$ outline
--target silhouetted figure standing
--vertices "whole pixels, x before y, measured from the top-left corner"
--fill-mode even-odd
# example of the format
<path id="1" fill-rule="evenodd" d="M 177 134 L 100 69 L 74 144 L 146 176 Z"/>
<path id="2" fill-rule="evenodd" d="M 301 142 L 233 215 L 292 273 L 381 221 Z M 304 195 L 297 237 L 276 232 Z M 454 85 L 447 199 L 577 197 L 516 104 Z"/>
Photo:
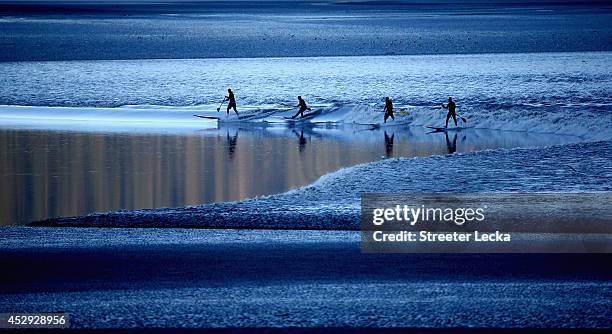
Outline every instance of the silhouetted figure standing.
<path id="1" fill-rule="evenodd" d="M 448 109 L 448 112 L 446 117 L 445 128 L 448 127 L 448 122 L 451 116 L 453 118 L 455 126 L 457 126 L 456 106 L 455 102 L 452 100 L 452 96 L 448 98 L 448 104 L 445 106 L 442 102 L 442 106 L 444 109 Z"/>
<path id="2" fill-rule="evenodd" d="M 294 115 L 290 118 L 294 119 L 300 114 L 302 119 L 304 116 L 304 111 L 308 110 L 312 110 L 306 104 L 306 103 L 302 97 L 300 96 L 298 96 L 298 105 L 294 107 L 299 107 L 299 111 Z"/>
<path id="3" fill-rule="evenodd" d="M 387 120 L 390 116 L 394 121 L 394 117 L 393 104 L 390 98 L 386 96 L 385 101 L 385 106 L 383 110 L 385 113 L 384 118 L 384 122 L 385 124 Z"/>
<path id="4" fill-rule="evenodd" d="M 227 114 L 229 115 L 230 110 L 232 107 L 237 115 L 238 115 L 236 102 L 235 97 L 233 92 L 229 87 L 228 89 L 228 94 L 225 98 L 225 100 L 229 101 L 227 107 Z"/>

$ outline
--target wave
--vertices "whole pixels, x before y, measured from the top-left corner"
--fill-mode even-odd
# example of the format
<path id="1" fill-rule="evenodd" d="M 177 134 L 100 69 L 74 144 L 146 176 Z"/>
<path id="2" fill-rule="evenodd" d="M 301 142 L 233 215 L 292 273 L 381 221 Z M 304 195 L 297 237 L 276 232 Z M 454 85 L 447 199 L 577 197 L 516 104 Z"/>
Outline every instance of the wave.
<path id="1" fill-rule="evenodd" d="M 320 113 L 310 123 L 381 123 L 384 96 L 391 96 L 397 109 L 397 123 L 417 125 L 442 125 L 445 115 L 439 104 L 452 94 L 460 106 L 459 114 L 469 121 L 465 126 L 493 129 L 574 135 L 596 140 L 610 138 L 612 119 L 611 89 L 612 79 L 605 70 L 612 64 L 612 52 L 576 52 L 572 53 L 536 53 L 399 56 L 207 59 L 170 59 L 50 62 L 12 62 L 0 64 L 0 104 L 7 105 L 1 108 L 3 121 L 25 111 L 7 110 L 19 105 L 41 106 L 34 116 L 58 123 L 73 117 L 80 122 L 104 122 L 108 125 L 142 122 L 144 126 L 165 123 L 174 127 L 205 126 L 204 121 L 194 122 L 190 119 L 194 113 L 227 117 L 216 111 L 227 88 L 234 89 L 243 122 L 279 122 L 295 112 L 296 97 L 299 93 Z M 68 107 L 73 109 L 43 109 L 51 106 Z"/>
<path id="2" fill-rule="evenodd" d="M 130 129 L 145 131 L 149 129 L 178 131 L 217 127 L 219 123 L 237 123 L 282 124 L 287 122 L 287 117 L 294 115 L 296 108 L 289 104 L 270 104 L 262 104 L 241 106 L 237 115 L 232 112 L 228 115 L 223 108 L 217 113 L 218 105 L 172 106 L 150 105 L 127 105 L 111 108 L 15 106 L 7 105 L 0 106 L 0 126 L 26 128 L 68 130 L 75 129 L 93 131 L 106 131 L 111 128 Z M 555 134 L 577 136 L 585 140 L 612 140 L 612 112 L 609 104 L 594 103 L 590 104 L 583 103 L 579 105 L 521 104 L 500 107 L 480 104 L 462 105 L 458 106 L 459 126 L 471 128 Z M 327 124 L 350 125 L 376 124 L 382 126 L 408 125 L 417 126 L 443 126 L 446 113 L 440 106 L 396 104 L 395 120 L 391 120 L 386 124 L 382 124 L 382 106 L 377 103 L 356 104 L 320 103 L 311 105 L 310 117 L 301 124 L 308 125 Z M 197 118 L 193 115 L 200 115 L 219 118 L 218 120 Z M 451 119 L 449 124 L 454 125 Z"/>

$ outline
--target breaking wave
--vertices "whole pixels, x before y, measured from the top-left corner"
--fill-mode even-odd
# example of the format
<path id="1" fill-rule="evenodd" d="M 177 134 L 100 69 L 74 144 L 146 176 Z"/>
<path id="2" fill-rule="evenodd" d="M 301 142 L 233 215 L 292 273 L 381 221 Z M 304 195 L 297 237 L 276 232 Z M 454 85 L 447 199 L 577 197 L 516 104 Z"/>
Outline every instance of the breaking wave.
<path id="1" fill-rule="evenodd" d="M 233 113 L 227 115 L 224 110 L 216 111 L 217 105 L 204 105 L 184 107 L 141 105 L 134 105 L 110 108 L 54 107 L 26 106 L 0 106 L 0 127 L 21 127 L 66 130 L 74 129 L 94 131 L 107 131 L 114 128 L 141 130 L 145 131 L 149 130 L 188 131 L 219 126 L 219 123 L 254 123 L 266 125 L 286 124 L 296 110 L 288 105 L 242 105 L 239 116 Z M 612 140 L 612 116 L 611 105 L 602 104 L 576 105 L 517 105 L 498 108 L 475 105 L 458 106 L 459 123 L 460 127 L 559 134 L 577 136 L 585 140 Z M 396 105 L 396 120 L 381 125 L 383 116 L 380 104 L 335 104 L 329 103 L 311 105 L 310 117 L 298 123 L 302 125 L 366 125 L 389 126 L 405 125 L 422 126 L 442 126 L 447 112 L 438 106 Z M 197 118 L 193 115 L 199 115 L 219 118 L 219 120 Z"/>

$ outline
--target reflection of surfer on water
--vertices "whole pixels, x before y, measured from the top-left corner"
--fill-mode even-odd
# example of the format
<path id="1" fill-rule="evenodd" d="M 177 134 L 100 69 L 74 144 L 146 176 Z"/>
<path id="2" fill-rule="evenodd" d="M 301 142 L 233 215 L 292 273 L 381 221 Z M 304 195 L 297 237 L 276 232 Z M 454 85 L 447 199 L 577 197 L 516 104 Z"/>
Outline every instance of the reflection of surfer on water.
<path id="1" fill-rule="evenodd" d="M 233 158 L 236 148 L 238 136 L 238 131 L 232 136 L 231 137 L 229 131 L 227 131 L 227 135 L 228 151 L 230 158 Z"/>
<path id="2" fill-rule="evenodd" d="M 457 134 L 455 133 L 453 137 L 452 144 L 451 141 L 450 142 L 449 137 L 448 132 L 445 132 L 446 143 L 447 145 L 448 153 L 451 154 L 455 153 L 457 148 Z"/>
<path id="3" fill-rule="evenodd" d="M 295 129 L 291 131 L 295 132 L 294 133 L 298 138 L 298 144 L 299 152 L 302 153 L 305 148 L 307 141 L 304 136 L 304 132 L 303 129 L 301 129 L 299 135 L 298 133 Z"/>
<path id="4" fill-rule="evenodd" d="M 394 137 L 394 133 L 392 133 L 390 137 L 387 132 L 388 131 L 384 131 L 385 147 L 386 151 L 386 155 L 387 157 L 391 157 L 393 155 Z"/>

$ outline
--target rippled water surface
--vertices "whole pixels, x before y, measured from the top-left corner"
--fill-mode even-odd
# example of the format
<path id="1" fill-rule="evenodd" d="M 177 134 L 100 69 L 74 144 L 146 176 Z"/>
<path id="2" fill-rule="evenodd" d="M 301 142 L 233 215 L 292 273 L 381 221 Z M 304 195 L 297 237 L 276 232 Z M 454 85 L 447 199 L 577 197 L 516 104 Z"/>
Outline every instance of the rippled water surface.
<path id="1" fill-rule="evenodd" d="M 312 183 L 321 176 L 344 167 L 390 157 L 409 156 L 424 156 L 493 148 L 557 144 L 575 141 L 575 137 L 467 129 L 447 136 L 442 133 L 427 134 L 424 128 L 416 127 L 397 127 L 373 130 L 369 127 L 281 126 L 236 126 L 195 129 L 177 134 L 85 132 L 73 132 L 46 130 L 0 129 L 0 224 L 21 224 L 50 217 L 81 215 L 88 213 L 122 209 L 173 207 L 242 199 L 279 193 Z"/>

